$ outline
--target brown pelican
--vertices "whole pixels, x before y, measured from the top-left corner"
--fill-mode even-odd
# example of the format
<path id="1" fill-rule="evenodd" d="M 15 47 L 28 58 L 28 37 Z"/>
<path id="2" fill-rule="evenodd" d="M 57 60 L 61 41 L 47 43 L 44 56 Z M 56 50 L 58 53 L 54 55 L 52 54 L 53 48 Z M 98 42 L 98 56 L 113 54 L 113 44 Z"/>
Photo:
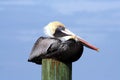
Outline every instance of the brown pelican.
<path id="1" fill-rule="evenodd" d="M 80 38 L 73 33 L 69 31 L 69 30 L 64 27 L 66 26 L 61 23 L 57 21 L 53 22 L 52 22 L 47 25 L 44 29 L 46 35 L 47 33 L 48 37 L 40 37 L 35 43 L 32 49 L 30 56 L 28 60 L 29 62 L 33 62 L 39 64 L 41 64 L 42 59 L 45 58 L 52 58 L 65 62 L 73 62 L 77 60 L 81 57 L 83 50 L 83 45 L 91 49 L 98 51 L 98 50 L 99 49 L 94 46 L 90 44 L 84 40 Z"/>

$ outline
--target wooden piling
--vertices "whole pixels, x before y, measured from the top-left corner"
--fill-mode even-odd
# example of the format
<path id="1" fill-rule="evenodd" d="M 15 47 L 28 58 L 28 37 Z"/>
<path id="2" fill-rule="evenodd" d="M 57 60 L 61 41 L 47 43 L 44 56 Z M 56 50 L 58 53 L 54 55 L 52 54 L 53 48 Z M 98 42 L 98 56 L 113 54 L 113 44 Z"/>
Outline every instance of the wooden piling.
<path id="1" fill-rule="evenodd" d="M 64 63 L 54 59 L 43 59 L 42 62 L 42 80 L 72 80 L 72 63 Z"/>

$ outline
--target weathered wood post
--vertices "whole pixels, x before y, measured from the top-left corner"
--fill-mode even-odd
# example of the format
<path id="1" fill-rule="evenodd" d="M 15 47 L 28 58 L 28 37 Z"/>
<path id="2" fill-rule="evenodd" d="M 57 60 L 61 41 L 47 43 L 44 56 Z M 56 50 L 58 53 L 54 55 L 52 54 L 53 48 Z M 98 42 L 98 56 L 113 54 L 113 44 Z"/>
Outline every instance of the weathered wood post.
<path id="1" fill-rule="evenodd" d="M 43 59 L 42 62 L 42 80 L 72 80 L 72 62 L 70 63 L 64 63 L 60 61 L 53 59 Z"/>

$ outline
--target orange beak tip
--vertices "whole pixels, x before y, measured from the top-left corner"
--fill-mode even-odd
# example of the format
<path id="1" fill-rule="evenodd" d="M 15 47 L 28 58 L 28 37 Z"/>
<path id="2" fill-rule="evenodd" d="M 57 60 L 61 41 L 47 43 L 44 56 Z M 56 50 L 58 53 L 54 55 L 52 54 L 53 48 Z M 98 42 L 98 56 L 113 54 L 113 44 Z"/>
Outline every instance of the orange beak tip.
<path id="1" fill-rule="evenodd" d="M 98 52 L 101 50 L 99 48 L 95 50 Z"/>

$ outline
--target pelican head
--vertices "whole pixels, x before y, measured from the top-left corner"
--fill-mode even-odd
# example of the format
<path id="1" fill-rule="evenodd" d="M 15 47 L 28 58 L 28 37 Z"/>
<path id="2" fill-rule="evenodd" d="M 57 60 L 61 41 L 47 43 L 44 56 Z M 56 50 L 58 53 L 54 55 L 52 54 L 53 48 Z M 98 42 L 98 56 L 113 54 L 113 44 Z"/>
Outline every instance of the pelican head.
<path id="1" fill-rule="evenodd" d="M 96 47 L 92 45 L 86 41 L 81 38 L 77 36 L 73 33 L 67 29 L 66 29 L 65 25 L 60 22 L 56 21 L 52 22 L 51 22 L 46 26 L 45 26 L 44 30 L 46 35 L 50 36 L 48 37 L 53 37 L 58 38 L 63 41 L 69 40 L 70 39 L 74 39 L 75 41 L 79 41 L 85 46 L 91 49 L 98 51 L 99 49 Z"/>
<path id="2" fill-rule="evenodd" d="M 63 41 L 73 38 L 73 39 L 77 40 L 77 38 L 76 38 L 74 33 L 70 32 L 69 30 L 65 28 L 65 25 L 60 22 L 56 21 L 52 22 L 51 22 L 46 26 L 45 26 L 44 30 L 46 35 L 48 35 L 50 37 L 55 37 L 61 39 Z"/>

